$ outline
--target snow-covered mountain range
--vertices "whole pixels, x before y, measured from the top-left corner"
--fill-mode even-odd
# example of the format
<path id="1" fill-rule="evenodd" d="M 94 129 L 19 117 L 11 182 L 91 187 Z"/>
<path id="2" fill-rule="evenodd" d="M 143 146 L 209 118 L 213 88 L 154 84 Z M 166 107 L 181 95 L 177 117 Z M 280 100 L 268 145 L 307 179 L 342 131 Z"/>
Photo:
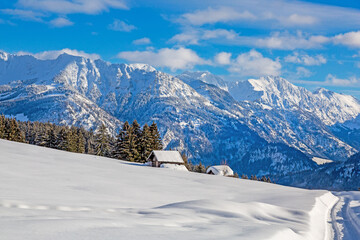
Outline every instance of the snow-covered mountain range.
<path id="1" fill-rule="evenodd" d="M 230 83 L 208 72 L 186 72 L 175 77 L 144 64 L 111 64 L 101 60 L 92 60 L 82 57 L 63 54 L 54 60 L 40 60 L 30 56 L 21 56 L 0 52 L 0 113 L 10 116 L 21 115 L 32 121 L 54 122 L 60 124 L 73 124 L 87 128 L 95 128 L 103 122 L 114 134 L 124 120 L 132 121 L 136 119 L 142 124 L 154 121 L 158 123 L 166 147 L 186 152 L 194 162 L 201 161 L 206 164 L 215 164 L 226 161 L 241 174 L 280 174 L 314 169 L 318 166 L 310 159 L 314 156 L 339 161 L 343 161 L 360 150 L 360 140 L 352 137 L 360 135 L 360 101 L 353 97 L 322 89 L 312 92 L 294 85 L 282 78 L 270 76 L 236 83 Z"/>

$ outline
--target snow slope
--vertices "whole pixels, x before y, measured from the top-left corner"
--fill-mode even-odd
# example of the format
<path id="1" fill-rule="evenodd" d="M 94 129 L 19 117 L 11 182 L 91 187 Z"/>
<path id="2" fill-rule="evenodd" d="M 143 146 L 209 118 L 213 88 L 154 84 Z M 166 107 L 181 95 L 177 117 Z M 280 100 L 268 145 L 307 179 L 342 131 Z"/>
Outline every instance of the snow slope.
<path id="1" fill-rule="evenodd" d="M 19 239 L 54 239 L 221 239 L 330 239 L 332 235 L 330 227 L 326 221 L 337 198 L 327 191 L 312 191 L 260 182 L 158 168 L 154 168 L 107 158 L 71 153 L 18 143 L 0 140 L 0 235 L 2 239 L 12 240 Z"/>

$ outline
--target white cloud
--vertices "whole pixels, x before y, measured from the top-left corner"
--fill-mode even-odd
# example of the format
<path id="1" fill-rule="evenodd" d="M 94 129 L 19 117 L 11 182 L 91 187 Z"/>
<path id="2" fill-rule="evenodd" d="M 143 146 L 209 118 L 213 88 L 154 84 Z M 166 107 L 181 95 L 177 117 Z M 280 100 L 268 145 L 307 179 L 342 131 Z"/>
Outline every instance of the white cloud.
<path id="1" fill-rule="evenodd" d="M 235 31 L 231 30 L 221 29 L 217 29 L 213 30 L 207 30 L 203 31 L 202 36 L 201 38 L 205 40 L 210 39 L 215 39 L 219 38 L 231 40 L 232 39 L 234 39 L 239 36 L 238 35 Z"/>
<path id="2" fill-rule="evenodd" d="M 151 40 L 149 38 L 145 37 L 143 38 L 137 39 L 132 42 L 133 44 L 138 45 L 144 45 L 151 44 Z"/>
<path id="3" fill-rule="evenodd" d="M 143 51 L 125 51 L 118 54 L 118 58 L 124 59 L 130 62 L 145 63 L 149 64 L 156 67 L 167 67 L 174 71 L 178 69 L 191 69 L 196 65 L 200 65 L 209 64 L 209 62 L 203 59 L 197 55 L 197 53 L 190 49 L 184 48 L 173 49 L 167 48 L 163 48 L 156 51 L 151 50 Z"/>
<path id="4" fill-rule="evenodd" d="M 324 64 L 328 61 L 327 60 L 323 55 L 319 54 L 315 56 L 310 56 L 306 54 L 300 54 L 297 52 L 295 52 L 291 55 L 289 55 L 284 58 L 285 62 L 295 63 L 302 64 L 307 66 L 320 65 Z"/>
<path id="5" fill-rule="evenodd" d="M 287 32 L 277 32 L 271 33 L 271 35 L 267 37 L 251 36 L 241 36 L 233 30 L 221 29 L 209 30 L 191 28 L 183 32 L 172 37 L 168 42 L 175 43 L 193 45 L 199 44 L 203 41 L 209 41 L 217 43 L 239 46 L 249 46 L 261 48 L 285 50 L 306 49 L 311 49 L 322 48 L 324 44 L 331 42 L 331 38 L 319 35 L 308 35 L 299 31 L 295 34 L 291 34 Z"/>
<path id="6" fill-rule="evenodd" d="M 169 42 L 173 42 L 185 44 L 190 44 L 195 45 L 199 44 L 200 37 L 201 37 L 198 31 L 194 30 L 189 30 L 191 31 L 182 32 L 184 33 L 177 34 L 170 39 Z"/>
<path id="7" fill-rule="evenodd" d="M 235 25 L 248 27 L 250 25 L 257 28 L 275 30 L 273 29 L 283 30 L 284 28 L 309 29 L 313 32 L 318 32 L 318 30 L 329 33 L 341 30 L 359 29 L 360 23 L 358 20 L 360 17 L 360 10 L 353 8 L 340 7 L 332 5 L 312 3 L 308 1 L 274 0 L 235 0 L 218 0 L 196 1 L 185 0 L 181 1 L 172 1 L 171 8 L 176 10 L 185 8 L 190 9 L 198 8 L 198 10 L 181 15 L 177 20 L 183 24 L 198 26 L 206 24 L 220 23 L 225 23 L 230 22 Z M 209 8 L 209 6 L 224 6 L 220 8 Z"/>
<path id="8" fill-rule="evenodd" d="M 91 59 L 93 60 L 100 59 L 100 55 L 96 54 L 92 54 L 81 51 L 78 50 L 65 48 L 66 49 L 58 50 L 46 51 L 37 53 L 21 52 L 16 53 L 19 55 L 31 55 L 38 59 L 42 60 L 46 60 L 55 59 L 60 55 L 64 53 L 74 56 L 79 56 Z"/>
<path id="9" fill-rule="evenodd" d="M 357 76 L 352 76 L 348 78 L 338 78 L 337 76 L 330 74 L 328 74 L 325 79 L 324 81 L 319 81 L 299 80 L 295 80 L 294 82 L 301 84 L 309 85 L 322 86 L 344 87 L 347 87 L 356 88 L 360 87 L 360 78 L 355 77 Z"/>
<path id="10" fill-rule="evenodd" d="M 360 31 L 354 32 L 349 32 L 333 36 L 311 35 L 298 30 L 296 33 L 282 32 L 272 32 L 268 37 L 254 36 L 248 36 L 240 35 L 232 29 L 214 29 L 210 30 L 198 28 L 191 28 L 186 29 L 184 32 L 177 34 L 170 39 L 169 42 L 174 43 L 193 45 L 199 44 L 203 41 L 209 41 L 217 43 L 239 46 L 250 46 L 260 48 L 284 50 L 307 49 L 317 49 L 321 48 L 326 44 L 337 44 L 352 47 L 360 48 Z M 322 59 L 317 59 L 322 63 L 327 63 Z"/>
<path id="11" fill-rule="evenodd" d="M 198 10 L 192 13 L 187 13 L 182 15 L 177 21 L 182 23 L 189 24 L 197 26 L 200 26 L 206 24 L 213 24 L 219 22 L 228 22 L 243 19 L 253 19 L 257 18 L 254 15 L 247 11 L 239 12 L 231 8 L 225 7 L 218 8 L 216 9 L 210 7 L 204 10 Z"/>
<path id="12" fill-rule="evenodd" d="M 275 61 L 269 58 L 263 57 L 263 55 L 255 50 L 252 50 L 248 52 L 238 55 L 236 59 L 232 62 L 230 67 L 228 70 L 233 73 L 237 73 L 242 76 L 251 76 L 255 77 L 267 75 L 280 75 L 281 69 L 281 63 L 277 60 Z"/>
<path id="13" fill-rule="evenodd" d="M 53 13 L 62 14 L 84 13 L 87 14 L 97 14 L 102 12 L 107 11 L 111 8 L 120 9 L 127 9 L 126 3 L 122 0 L 20 0 L 17 2 L 17 6 L 24 8 Z"/>
<path id="14" fill-rule="evenodd" d="M 360 79 L 359 79 L 355 77 L 354 76 L 347 79 L 344 79 L 338 78 L 335 76 L 331 74 L 328 74 L 325 81 L 326 84 L 337 86 L 351 86 L 360 85 Z"/>
<path id="15" fill-rule="evenodd" d="M 360 57 L 360 51 L 357 53 L 353 54 L 353 56 L 351 57 L 356 58 Z"/>
<path id="16" fill-rule="evenodd" d="M 324 36 L 316 35 L 318 36 L 304 36 L 302 32 L 298 32 L 295 36 L 287 33 L 281 33 L 277 32 L 272 34 L 272 36 L 264 38 L 257 38 L 249 39 L 249 43 L 254 42 L 254 46 L 273 49 L 291 50 L 298 49 L 304 49 L 319 48 L 323 46 L 321 45 L 330 41 L 330 39 Z"/>
<path id="17" fill-rule="evenodd" d="M 176 35 L 172 37 L 169 41 L 170 42 L 174 42 L 183 44 L 198 45 L 200 41 L 205 40 L 218 40 L 225 41 L 223 40 L 232 41 L 239 37 L 238 36 L 238 35 L 235 31 L 231 30 L 221 29 L 208 30 L 200 29 L 191 29 Z"/>
<path id="18" fill-rule="evenodd" d="M 116 18 L 112 24 L 109 24 L 108 28 L 115 31 L 129 32 L 137 28 L 133 25 L 128 24 L 123 21 L 117 19 Z"/>
<path id="19" fill-rule="evenodd" d="M 119 9 L 128 9 L 125 3 L 125 0 L 18 0 L 16 4 L 14 9 L 0 9 L 3 14 L 11 15 L 18 18 L 25 20 L 35 21 L 42 22 L 48 22 L 43 19 L 50 16 L 53 14 L 58 14 L 57 18 L 48 23 L 56 27 L 61 27 L 73 25 L 74 24 L 65 17 L 68 14 L 82 13 L 83 14 L 98 14 L 104 11 L 107 11 L 112 8 Z"/>
<path id="20" fill-rule="evenodd" d="M 70 26 L 74 24 L 74 23 L 67 19 L 62 17 L 60 17 L 55 19 L 51 21 L 50 20 L 50 24 L 55 27 L 61 27 Z"/>
<path id="21" fill-rule="evenodd" d="M 284 24 L 301 25 L 312 25 L 316 23 L 317 21 L 317 19 L 315 17 L 307 15 L 300 15 L 295 13 L 289 16 L 284 23 Z"/>
<path id="22" fill-rule="evenodd" d="M 349 47 L 353 47 L 357 48 L 360 47 L 360 31 L 352 31 L 354 32 L 350 32 L 342 34 L 337 35 L 333 37 L 333 40 L 335 44 L 339 44 L 344 45 Z"/>
<path id="23" fill-rule="evenodd" d="M 41 22 L 43 17 L 46 16 L 42 13 L 36 12 L 31 10 L 13 9 L 2 9 L 0 11 L 4 14 L 10 15 L 24 20 L 27 20 Z"/>
<path id="24" fill-rule="evenodd" d="M 215 55 L 214 59 L 215 63 L 219 64 L 220 65 L 229 65 L 231 62 L 231 58 L 232 54 L 230 53 L 225 52 L 221 52 L 216 55 Z"/>
<path id="25" fill-rule="evenodd" d="M 307 69 L 303 67 L 297 67 L 296 69 L 296 73 L 297 77 L 310 77 L 312 74 L 312 72 Z"/>

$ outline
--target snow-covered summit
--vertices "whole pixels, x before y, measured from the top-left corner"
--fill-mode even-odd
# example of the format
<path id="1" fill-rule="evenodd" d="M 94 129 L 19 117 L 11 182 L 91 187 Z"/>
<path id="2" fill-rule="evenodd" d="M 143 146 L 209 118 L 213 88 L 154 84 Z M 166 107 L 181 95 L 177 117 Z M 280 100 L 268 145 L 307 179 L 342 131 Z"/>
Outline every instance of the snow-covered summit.
<path id="1" fill-rule="evenodd" d="M 302 101 L 307 97 L 308 91 L 301 87 L 296 86 L 292 84 L 286 80 L 280 77 L 266 76 L 268 77 L 262 77 L 258 79 L 250 79 L 246 81 L 237 82 L 231 87 L 230 92 L 234 98 L 240 101 L 257 101 L 268 105 L 272 107 L 277 107 L 283 109 L 287 109 L 291 108 L 295 106 L 299 106 L 301 101 Z"/>
<path id="2" fill-rule="evenodd" d="M 207 71 L 198 71 L 194 72 L 186 71 L 181 74 L 177 76 L 177 77 L 183 81 L 188 83 L 195 80 L 199 80 L 205 82 L 205 83 L 214 85 L 222 89 L 227 91 L 228 89 L 227 83 L 220 77 L 211 73 Z"/>
<path id="3" fill-rule="evenodd" d="M 352 96 L 336 93 L 326 89 L 321 88 L 313 92 L 313 93 L 302 87 L 296 86 L 283 78 L 270 76 L 257 79 L 251 79 L 233 84 L 229 91 L 233 97 L 239 101 L 249 101 L 258 102 L 270 106 L 270 107 L 285 110 L 294 110 L 298 109 L 315 113 L 325 124 L 330 125 L 340 122 L 341 123 L 356 118 L 360 113 L 360 101 Z"/>
<path id="4" fill-rule="evenodd" d="M 147 64 L 136 63 L 134 64 L 129 64 L 129 66 L 135 69 L 137 69 L 142 70 L 146 72 L 155 72 L 156 70 L 155 68 Z"/>
<path id="5" fill-rule="evenodd" d="M 0 51 L 0 59 L 1 59 L 5 61 L 9 60 L 8 59 L 9 54 L 3 51 Z"/>

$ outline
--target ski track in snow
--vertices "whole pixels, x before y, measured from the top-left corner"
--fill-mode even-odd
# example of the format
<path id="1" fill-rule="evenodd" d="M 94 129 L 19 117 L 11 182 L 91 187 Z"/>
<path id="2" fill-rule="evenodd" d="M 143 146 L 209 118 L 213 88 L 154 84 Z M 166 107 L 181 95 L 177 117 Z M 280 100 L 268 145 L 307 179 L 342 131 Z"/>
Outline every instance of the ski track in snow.
<path id="1" fill-rule="evenodd" d="M 52 211 L 73 212 L 106 212 L 111 213 L 120 212 L 124 210 L 109 208 L 96 208 L 84 206 L 85 207 L 64 206 L 58 206 L 52 205 L 54 206 L 44 205 L 37 205 L 25 203 L 19 203 L 18 201 L 14 200 L 4 200 L 0 201 L 0 209 L 3 208 L 12 208 L 16 209 L 35 210 Z"/>
<path id="2" fill-rule="evenodd" d="M 334 192 L 334 195 L 338 196 L 339 198 L 338 202 L 334 206 L 331 211 L 331 222 L 333 227 L 334 233 L 334 240 L 358 240 L 360 237 L 360 192 Z"/>

